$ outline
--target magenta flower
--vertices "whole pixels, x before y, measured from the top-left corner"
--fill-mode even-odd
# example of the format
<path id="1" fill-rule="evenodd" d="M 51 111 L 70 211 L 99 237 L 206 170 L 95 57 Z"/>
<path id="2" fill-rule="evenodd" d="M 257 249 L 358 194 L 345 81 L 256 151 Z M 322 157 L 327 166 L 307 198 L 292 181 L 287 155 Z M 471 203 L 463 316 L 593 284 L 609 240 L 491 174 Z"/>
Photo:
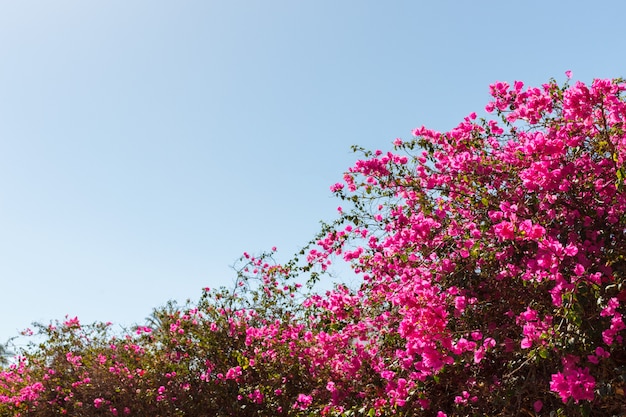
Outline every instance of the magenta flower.
<path id="1" fill-rule="evenodd" d="M 293 408 L 296 409 L 305 410 L 310 406 L 312 402 L 312 398 L 310 395 L 306 395 L 301 393 L 302 394 L 299 394 L 296 401 L 293 405 Z"/>
<path id="2" fill-rule="evenodd" d="M 579 360 L 573 357 L 569 357 L 564 360 L 564 367 L 563 371 L 553 375 L 550 384 L 550 389 L 558 394 L 565 404 L 572 397 L 576 403 L 582 400 L 594 400 L 595 379 L 590 374 L 588 368 L 575 367 L 575 363 Z"/>
<path id="3" fill-rule="evenodd" d="M 105 400 L 104 399 L 99 397 L 100 398 L 95 398 L 93 402 L 95 408 L 100 408 L 105 402 Z"/>

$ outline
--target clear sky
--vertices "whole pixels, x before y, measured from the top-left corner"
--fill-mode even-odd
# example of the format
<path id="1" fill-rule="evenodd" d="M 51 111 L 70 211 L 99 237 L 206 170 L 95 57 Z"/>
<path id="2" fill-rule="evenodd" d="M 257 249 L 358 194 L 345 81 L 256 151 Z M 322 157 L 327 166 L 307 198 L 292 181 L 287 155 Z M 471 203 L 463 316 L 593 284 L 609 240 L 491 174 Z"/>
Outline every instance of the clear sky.
<path id="1" fill-rule="evenodd" d="M 488 100 L 488 85 L 493 82 L 521 80 L 533 86 L 553 78 L 565 80 L 564 71 L 573 70 L 574 80 L 626 76 L 626 58 L 624 53 L 626 1 L 509 1 L 227 0 L 133 1 L 24 0 L 1 2 L 0 27 L 0 343 L 35 321 L 45 322 L 77 315 L 83 322 L 110 321 L 125 325 L 140 322 L 167 299 L 197 299 L 203 287 L 230 286 L 234 276 L 229 267 L 244 251 L 257 252 L 277 246 L 280 260 L 286 260 L 313 236 L 321 219 L 333 219 L 338 204 L 328 189 L 356 159 L 349 146 L 355 144 L 387 150 L 396 137 L 409 138 L 411 129 L 423 125 L 439 130 L 449 130 L 471 111 L 481 111 Z"/>

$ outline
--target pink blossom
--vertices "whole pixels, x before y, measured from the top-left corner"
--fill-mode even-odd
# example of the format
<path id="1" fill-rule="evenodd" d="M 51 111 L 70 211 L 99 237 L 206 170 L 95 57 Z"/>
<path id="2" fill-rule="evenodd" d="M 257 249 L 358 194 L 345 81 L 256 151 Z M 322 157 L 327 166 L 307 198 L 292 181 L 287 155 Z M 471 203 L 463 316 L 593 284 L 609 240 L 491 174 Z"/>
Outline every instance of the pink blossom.
<path id="1" fill-rule="evenodd" d="M 296 401 L 293 405 L 293 408 L 296 409 L 305 410 L 310 406 L 312 402 L 312 398 L 310 395 L 306 395 L 301 393 L 302 394 L 299 394 Z"/>
<path id="2" fill-rule="evenodd" d="M 563 361 L 565 365 L 563 371 L 553 375 L 550 384 L 550 389 L 555 392 L 560 396 L 564 403 L 572 397 L 577 404 L 581 400 L 594 400 L 595 379 L 590 374 L 588 368 L 575 367 L 576 358 L 570 359 L 569 358 Z"/>
<path id="3" fill-rule="evenodd" d="M 494 226 L 494 231 L 496 236 L 502 240 L 512 240 L 515 236 L 515 229 L 512 223 L 507 221 L 503 221 Z"/>
<path id="4" fill-rule="evenodd" d="M 80 327 L 80 323 L 77 317 L 69 318 L 68 319 L 66 315 L 66 321 L 64 321 L 64 326 L 69 327 Z"/>
<path id="5" fill-rule="evenodd" d="M 240 376 L 242 375 L 242 370 L 241 366 L 235 366 L 237 367 L 230 368 L 227 372 L 225 376 L 226 379 L 235 379 Z"/>

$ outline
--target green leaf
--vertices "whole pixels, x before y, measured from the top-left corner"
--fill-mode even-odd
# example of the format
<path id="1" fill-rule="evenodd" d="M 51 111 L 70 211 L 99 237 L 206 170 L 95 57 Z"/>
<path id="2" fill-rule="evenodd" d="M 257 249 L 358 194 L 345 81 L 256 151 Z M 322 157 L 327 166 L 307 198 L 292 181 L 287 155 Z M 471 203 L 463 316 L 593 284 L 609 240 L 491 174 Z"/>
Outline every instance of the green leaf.
<path id="1" fill-rule="evenodd" d="M 589 404 L 587 403 L 583 403 L 580 408 L 581 415 L 584 417 L 589 417 L 591 413 L 591 409 Z"/>
<path id="2" fill-rule="evenodd" d="M 616 185 L 617 190 L 621 191 L 623 189 L 624 183 L 624 168 L 622 167 L 617 170 L 616 175 L 617 176 Z"/>

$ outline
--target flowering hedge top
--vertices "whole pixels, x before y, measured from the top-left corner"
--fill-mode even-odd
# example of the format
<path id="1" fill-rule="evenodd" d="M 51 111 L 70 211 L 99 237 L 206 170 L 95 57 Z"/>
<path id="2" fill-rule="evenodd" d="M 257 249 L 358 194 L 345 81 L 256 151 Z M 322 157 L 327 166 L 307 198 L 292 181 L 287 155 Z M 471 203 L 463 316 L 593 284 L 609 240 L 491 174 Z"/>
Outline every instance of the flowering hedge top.
<path id="1" fill-rule="evenodd" d="M 448 133 L 416 128 L 410 141 L 395 140 L 395 152 L 367 151 L 331 190 L 349 206 L 341 208 L 338 220 L 327 226 L 303 253 L 307 261 L 277 265 L 267 256 L 245 256 L 236 291 L 206 292 L 196 307 L 161 314 L 161 323 L 113 342 L 109 336 L 88 337 L 78 322 L 67 321 L 60 329 L 46 329 L 49 340 L 0 376 L 0 404 L 15 412 L 50 410 L 81 410 L 88 415 L 131 413 L 183 415 L 212 411 L 218 415 L 380 415 L 392 413 L 407 415 L 535 414 L 555 410 L 565 415 L 618 414 L 624 411 L 624 331 L 626 254 L 625 133 L 626 105 L 622 96 L 626 85 L 620 80 L 594 80 L 591 85 L 550 82 L 538 88 L 525 88 L 522 83 L 496 83 L 489 88 L 493 99 L 485 108 L 494 118 L 481 120 L 474 112 Z M 331 263 L 344 259 L 363 280 L 355 289 L 341 284 L 324 294 L 305 294 L 294 276 L 308 276 L 315 282 Z"/>

